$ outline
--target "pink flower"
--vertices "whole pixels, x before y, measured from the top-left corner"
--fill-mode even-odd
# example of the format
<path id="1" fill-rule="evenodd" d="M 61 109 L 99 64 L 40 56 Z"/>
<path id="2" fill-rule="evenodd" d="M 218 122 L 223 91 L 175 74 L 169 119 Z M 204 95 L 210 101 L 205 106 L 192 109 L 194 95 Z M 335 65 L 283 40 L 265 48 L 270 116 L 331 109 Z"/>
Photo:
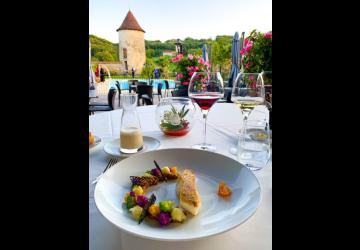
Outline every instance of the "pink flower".
<path id="1" fill-rule="evenodd" d="M 243 55 L 245 55 L 251 50 L 253 46 L 253 42 L 247 39 L 245 39 L 244 47 L 240 50 L 240 54 Z"/>
<path id="2" fill-rule="evenodd" d="M 244 49 L 243 47 L 240 51 L 240 55 L 245 55 L 246 53 L 245 47 Z"/>
<path id="3" fill-rule="evenodd" d="M 183 55 L 182 54 L 178 54 L 178 55 L 170 60 L 174 63 L 180 61 L 183 57 Z"/>
<path id="4" fill-rule="evenodd" d="M 201 64 L 205 64 L 205 62 L 203 58 L 201 57 L 199 57 L 198 62 Z"/>
<path id="5" fill-rule="evenodd" d="M 187 86 L 189 85 L 189 82 L 183 82 L 182 85 Z"/>
<path id="6" fill-rule="evenodd" d="M 254 81 L 255 79 L 254 75 L 250 75 L 249 78 L 250 81 Z"/>
<path id="7" fill-rule="evenodd" d="M 244 41 L 244 46 L 246 46 L 249 41 L 248 37 L 247 39 L 246 37 Z"/>
<path id="8" fill-rule="evenodd" d="M 251 41 L 250 40 L 247 44 L 245 50 L 246 48 L 246 52 L 249 52 L 251 50 L 253 46 L 253 42 Z"/>
<path id="9" fill-rule="evenodd" d="M 178 73 L 176 77 L 177 80 L 181 79 L 182 77 L 183 79 L 183 74 L 182 73 Z"/>
<path id="10" fill-rule="evenodd" d="M 193 60 L 193 55 L 191 54 L 189 54 L 188 57 L 189 60 Z"/>
<path id="11" fill-rule="evenodd" d="M 194 71 L 190 71 L 189 74 L 190 77 L 192 77 L 192 76 L 195 72 Z"/>
<path id="12" fill-rule="evenodd" d="M 264 37 L 266 39 L 272 39 L 272 32 L 270 31 L 266 33 L 265 32 Z"/>
<path id="13" fill-rule="evenodd" d="M 250 69 L 251 63 L 249 61 L 245 66 L 246 69 Z"/>

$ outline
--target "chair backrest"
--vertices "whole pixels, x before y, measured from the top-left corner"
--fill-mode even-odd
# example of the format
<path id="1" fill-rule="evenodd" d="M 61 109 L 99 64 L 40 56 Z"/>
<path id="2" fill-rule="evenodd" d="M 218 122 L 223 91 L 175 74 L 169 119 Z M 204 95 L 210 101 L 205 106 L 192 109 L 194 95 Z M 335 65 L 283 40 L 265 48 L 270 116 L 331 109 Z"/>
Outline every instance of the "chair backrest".
<path id="1" fill-rule="evenodd" d="M 173 96 L 176 97 L 187 97 L 188 95 L 188 89 L 176 89 L 178 90 L 174 90 L 172 93 Z"/>
<path id="2" fill-rule="evenodd" d="M 116 81 L 115 85 L 116 85 L 117 88 L 120 96 L 121 93 L 121 86 L 119 82 L 120 81 Z"/>
<path id="3" fill-rule="evenodd" d="M 165 88 L 168 89 L 169 89 L 169 82 L 166 80 L 164 80 L 165 84 Z"/>
<path id="4" fill-rule="evenodd" d="M 115 88 L 110 88 L 108 94 L 108 104 L 111 108 L 113 111 L 114 109 L 115 98 L 117 91 Z"/>
<path id="5" fill-rule="evenodd" d="M 153 103 L 149 96 L 145 94 L 142 96 L 142 97 L 145 102 L 145 105 L 153 105 Z"/>
<path id="6" fill-rule="evenodd" d="M 157 90 L 157 94 L 159 95 L 163 94 L 161 92 L 163 84 L 162 83 L 158 83 Z"/>
<path id="7" fill-rule="evenodd" d="M 147 85 L 147 82 L 140 81 L 139 80 L 138 85 Z"/>
<path id="8" fill-rule="evenodd" d="M 140 99 L 142 95 L 145 94 L 147 94 L 152 100 L 153 94 L 153 87 L 149 85 L 144 85 L 140 84 L 137 86 L 137 90 L 138 96 Z"/>

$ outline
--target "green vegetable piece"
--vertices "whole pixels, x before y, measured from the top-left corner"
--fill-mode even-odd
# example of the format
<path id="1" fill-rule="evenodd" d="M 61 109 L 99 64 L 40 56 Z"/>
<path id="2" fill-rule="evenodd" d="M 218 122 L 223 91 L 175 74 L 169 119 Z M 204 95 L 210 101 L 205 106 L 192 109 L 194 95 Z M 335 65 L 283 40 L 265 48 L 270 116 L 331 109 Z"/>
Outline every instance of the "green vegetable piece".
<path id="1" fill-rule="evenodd" d="M 166 212 L 171 212 L 172 208 L 175 203 L 176 202 L 170 201 L 162 201 L 159 203 L 160 209 L 161 211 Z"/>
<path id="2" fill-rule="evenodd" d="M 126 200 L 126 205 L 127 209 L 129 209 L 135 206 L 136 204 L 137 206 L 136 202 L 136 198 L 132 196 L 128 196 Z"/>

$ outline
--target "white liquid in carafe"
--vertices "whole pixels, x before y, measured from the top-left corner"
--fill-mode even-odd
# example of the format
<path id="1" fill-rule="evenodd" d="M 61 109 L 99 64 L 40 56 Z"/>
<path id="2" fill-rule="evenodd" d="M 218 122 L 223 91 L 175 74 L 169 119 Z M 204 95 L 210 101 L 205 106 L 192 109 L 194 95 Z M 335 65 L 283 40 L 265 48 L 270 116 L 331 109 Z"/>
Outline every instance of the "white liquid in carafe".
<path id="1" fill-rule="evenodd" d="M 143 138 L 142 133 L 140 129 L 135 127 L 125 127 L 127 128 L 122 128 L 120 132 L 120 147 L 126 149 L 137 149 L 143 146 Z"/>

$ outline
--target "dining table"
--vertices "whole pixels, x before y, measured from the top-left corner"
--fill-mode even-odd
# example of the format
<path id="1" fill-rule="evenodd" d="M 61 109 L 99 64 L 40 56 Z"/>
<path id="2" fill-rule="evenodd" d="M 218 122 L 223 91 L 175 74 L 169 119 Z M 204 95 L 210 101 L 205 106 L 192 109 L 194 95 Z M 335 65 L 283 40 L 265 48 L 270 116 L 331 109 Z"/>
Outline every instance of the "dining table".
<path id="1" fill-rule="evenodd" d="M 189 241 L 160 241 L 139 237 L 128 233 L 115 226 L 102 216 L 95 204 L 94 195 L 95 184 L 92 184 L 93 180 L 102 173 L 112 156 L 107 155 L 103 149 L 104 144 L 120 136 L 120 125 L 122 109 L 117 109 L 113 111 L 98 113 L 89 117 L 89 131 L 101 138 L 101 143 L 89 149 L 89 249 L 96 250 L 130 250 L 134 249 L 159 250 L 182 250 L 186 249 L 201 250 L 225 249 L 230 250 L 267 250 L 272 249 L 272 165 L 271 156 L 267 165 L 263 169 L 253 172 L 260 184 L 261 190 L 261 201 L 255 213 L 247 220 L 235 228 L 217 235 Z M 207 142 L 216 146 L 216 152 L 236 160 L 237 156 L 230 153 L 230 148 L 237 145 L 238 137 L 237 133 L 242 126 L 242 111 L 232 103 L 218 103 L 213 106 L 208 114 L 207 123 Z M 203 141 L 203 121 L 201 112 L 198 107 L 195 116 L 195 123 L 192 129 L 188 134 L 178 137 L 164 135 L 157 124 L 155 117 L 156 105 L 136 107 L 140 122 L 141 128 L 144 135 L 153 137 L 160 141 L 159 149 L 172 148 L 189 148 L 193 145 Z M 258 106 L 253 110 L 248 119 L 269 121 L 269 114 L 266 106 Z"/>

